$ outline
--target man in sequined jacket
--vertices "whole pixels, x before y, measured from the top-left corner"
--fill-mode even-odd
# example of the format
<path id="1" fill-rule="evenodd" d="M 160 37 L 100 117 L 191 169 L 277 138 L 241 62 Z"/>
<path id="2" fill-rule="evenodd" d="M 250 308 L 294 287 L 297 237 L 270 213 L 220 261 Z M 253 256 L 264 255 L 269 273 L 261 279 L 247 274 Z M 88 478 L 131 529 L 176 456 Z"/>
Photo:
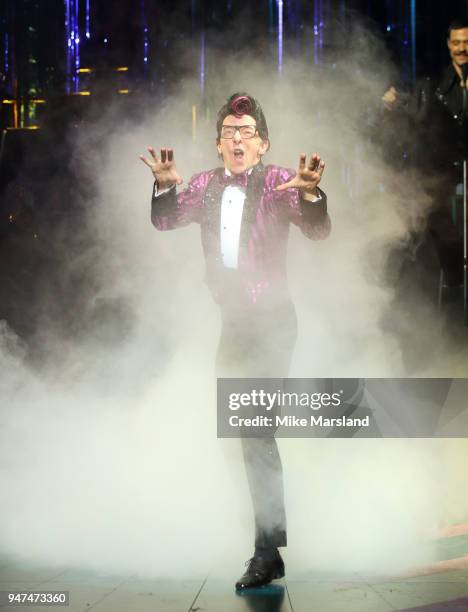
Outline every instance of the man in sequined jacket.
<path id="1" fill-rule="evenodd" d="M 139 156 L 152 171 L 155 181 L 153 192 L 151 219 L 157 230 L 170 230 L 193 223 L 199 223 L 206 265 L 206 281 L 221 310 L 222 330 L 216 358 L 217 377 L 286 378 L 297 335 L 295 310 L 288 293 L 286 274 L 286 250 L 290 223 L 297 225 L 308 239 L 325 239 L 331 231 L 325 194 L 318 186 L 326 164 L 316 153 L 307 164 L 306 154 L 301 154 L 297 172 L 274 165 L 263 166 L 262 158 L 270 146 L 267 123 L 258 101 L 246 94 L 236 93 L 231 96 L 218 113 L 216 146 L 224 166 L 197 174 L 191 178 L 186 189 L 177 194 L 176 187 L 183 182 L 177 171 L 172 149 L 162 148 L 159 157 L 152 147 L 147 148 L 151 157 Z M 284 575 L 284 565 L 277 547 L 286 546 L 286 525 L 281 461 L 275 438 L 256 438 L 242 437 L 241 443 L 254 510 L 256 531 L 254 555 L 245 573 L 236 583 L 237 589 L 260 586 Z"/>

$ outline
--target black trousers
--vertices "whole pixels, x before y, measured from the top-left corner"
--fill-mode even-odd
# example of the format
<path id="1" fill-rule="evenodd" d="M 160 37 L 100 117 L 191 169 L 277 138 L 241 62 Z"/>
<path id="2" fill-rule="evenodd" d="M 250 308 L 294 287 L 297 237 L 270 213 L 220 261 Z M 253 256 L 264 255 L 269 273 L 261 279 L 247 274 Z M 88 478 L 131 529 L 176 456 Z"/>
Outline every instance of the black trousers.
<path id="1" fill-rule="evenodd" d="M 291 359 L 297 336 L 297 323 L 295 310 L 292 302 L 284 302 L 278 305 L 266 307 L 229 305 L 221 305 L 222 329 L 216 360 L 216 373 L 218 378 L 288 378 Z M 241 437 L 242 448 L 245 466 L 255 517 L 255 547 L 275 547 L 286 546 L 287 542 L 282 465 L 275 437 L 256 438 Z"/>
<path id="2" fill-rule="evenodd" d="M 438 257 L 440 266 L 444 272 L 445 280 L 448 285 L 455 285 L 463 283 L 463 238 L 462 229 L 454 224 L 448 204 L 446 202 L 446 206 L 432 213 L 429 218 L 428 224 L 430 234 L 434 242 Z"/>

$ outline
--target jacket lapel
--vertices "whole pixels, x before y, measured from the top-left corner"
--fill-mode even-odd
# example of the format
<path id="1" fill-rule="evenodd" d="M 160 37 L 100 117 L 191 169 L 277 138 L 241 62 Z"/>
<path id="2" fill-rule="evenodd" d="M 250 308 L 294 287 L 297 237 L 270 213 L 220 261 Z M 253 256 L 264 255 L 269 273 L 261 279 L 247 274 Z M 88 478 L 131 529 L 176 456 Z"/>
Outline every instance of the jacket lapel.
<path id="1" fill-rule="evenodd" d="M 248 244 L 251 236 L 252 228 L 256 220 L 257 212 L 263 192 L 264 186 L 264 182 L 265 170 L 263 165 L 260 163 L 253 167 L 251 174 L 249 175 L 243 211 L 239 243 L 239 262 L 244 260 L 247 255 Z"/>

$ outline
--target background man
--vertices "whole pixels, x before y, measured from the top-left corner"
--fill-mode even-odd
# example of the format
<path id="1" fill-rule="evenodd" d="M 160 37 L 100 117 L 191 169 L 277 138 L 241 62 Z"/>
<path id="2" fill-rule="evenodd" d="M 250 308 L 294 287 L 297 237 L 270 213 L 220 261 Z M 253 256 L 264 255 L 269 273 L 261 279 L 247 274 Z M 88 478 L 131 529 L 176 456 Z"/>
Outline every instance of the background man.
<path id="1" fill-rule="evenodd" d="M 448 110 L 454 116 L 460 116 L 463 110 L 463 90 L 466 89 L 466 83 L 467 75 L 463 73 L 463 68 L 468 62 L 468 22 L 462 21 L 453 21 L 448 28 L 447 45 L 450 54 L 451 62 L 444 71 L 437 89 L 444 96 Z M 401 101 L 399 92 L 392 86 L 386 92 L 382 98 L 384 104 L 390 111 L 398 106 Z M 420 103 L 428 102 L 420 99 Z"/>
<path id="2" fill-rule="evenodd" d="M 222 329 L 216 360 L 217 377 L 283 378 L 288 376 L 290 361 L 296 338 L 296 314 L 288 292 L 286 277 L 286 252 L 289 224 L 294 222 L 309 239 L 322 239 L 328 237 L 330 226 L 325 193 L 318 188 L 325 164 L 315 153 L 307 164 L 306 154 L 301 154 L 297 173 L 274 165 L 263 166 L 262 158 L 270 146 L 267 123 L 259 103 L 247 94 L 235 93 L 218 112 L 216 146 L 224 166 L 200 173 L 192 177 L 186 189 L 176 195 L 176 186 L 183 182 L 177 171 L 172 149 L 162 148 L 160 156 L 149 146 L 150 158 L 139 156 L 152 171 L 155 181 L 152 202 L 152 222 L 158 230 L 170 230 L 193 222 L 199 223 L 206 264 L 206 281 L 221 309 Z M 255 551 L 246 571 L 236 584 L 238 589 L 265 584 L 284 575 L 284 564 L 277 548 L 286 545 L 286 525 L 281 462 L 275 438 L 242 438 L 242 448 L 255 514 Z"/>
<path id="3" fill-rule="evenodd" d="M 454 221 L 461 216 L 452 206 L 455 196 L 456 186 L 462 182 L 462 160 L 467 158 L 468 140 L 468 21 L 453 21 L 448 28 L 447 45 L 451 60 L 438 81 L 427 77 L 418 82 L 414 95 L 402 94 L 391 86 L 381 99 L 386 109 L 392 111 L 399 109 L 412 119 L 412 129 L 408 132 L 413 138 L 412 157 L 416 164 L 427 176 L 426 186 L 433 198 L 434 208 L 429 218 L 428 229 L 435 243 L 441 268 L 444 272 L 446 283 L 450 285 L 460 283 L 462 279 L 463 255 L 461 228 L 456 229 Z"/>

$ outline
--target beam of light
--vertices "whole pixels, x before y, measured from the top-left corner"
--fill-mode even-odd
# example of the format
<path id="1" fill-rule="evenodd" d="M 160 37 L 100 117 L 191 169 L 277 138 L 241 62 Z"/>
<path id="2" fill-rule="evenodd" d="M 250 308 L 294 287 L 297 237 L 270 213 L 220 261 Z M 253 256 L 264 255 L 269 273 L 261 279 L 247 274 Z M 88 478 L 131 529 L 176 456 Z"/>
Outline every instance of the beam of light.
<path id="1" fill-rule="evenodd" d="M 80 45 L 79 22 L 79 0 L 74 0 L 75 6 L 75 18 L 74 22 L 75 28 L 75 37 L 74 35 L 75 43 L 75 70 L 78 70 L 80 66 Z M 77 76 L 76 81 L 76 88 L 79 89 L 79 76 Z"/>
<path id="2" fill-rule="evenodd" d="M 90 40 L 90 0 L 86 0 L 86 38 Z"/>
<path id="3" fill-rule="evenodd" d="M 72 82 L 73 80 L 72 90 L 75 91 L 77 90 L 77 79 L 75 69 L 76 46 L 75 39 L 75 10 L 74 4 L 76 0 L 70 0 L 70 25 L 71 47 L 71 57 L 70 59 L 72 75 Z"/>
<path id="4" fill-rule="evenodd" d="M 278 10 L 278 73 L 281 74 L 283 67 L 283 7 L 283 0 L 277 0 Z"/>
<path id="5" fill-rule="evenodd" d="M 322 51 L 323 45 L 323 28 L 324 24 L 323 5 L 323 0 L 319 0 L 319 41 L 318 41 L 320 52 L 320 56 Z"/>
<path id="6" fill-rule="evenodd" d="M 148 67 L 148 56 L 149 42 L 148 27 L 146 11 L 146 7 L 145 0 L 141 0 L 141 26 L 143 34 L 143 63 L 144 71 L 146 74 Z"/>
<path id="7" fill-rule="evenodd" d="M 205 86 L 205 33 L 206 32 L 202 31 L 201 35 L 201 39 L 200 62 L 200 89 L 203 94 Z"/>
<path id="8" fill-rule="evenodd" d="M 71 60 L 72 56 L 71 39 L 70 14 L 70 0 L 64 0 L 65 8 L 65 24 L 66 46 L 66 70 L 67 76 L 66 89 L 67 93 L 70 93 L 71 87 L 70 78 L 71 80 Z"/>
<path id="9" fill-rule="evenodd" d="M 67 62 L 66 60 L 67 72 L 67 82 L 66 89 L 67 93 L 79 90 L 80 47 L 79 18 L 79 0 L 65 0 L 65 22 L 66 44 Z"/>
<path id="10" fill-rule="evenodd" d="M 331 0 L 325 0 L 326 4 L 325 5 L 325 14 L 323 19 L 322 38 L 322 53 L 323 51 L 323 40 L 324 34 L 325 32 L 330 30 L 331 14 Z"/>
<path id="11" fill-rule="evenodd" d="M 318 64 L 319 58 L 319 0 L 314 0 L 314 25 L 313 29 L 314 43 L 314 64 Z"/>
<path id="12" fill-rule="evenodd" d="M 411 13 L 411 53 L 412 75 L 413 84 L 416 78 L 416 0 L 411 0 L 411 5 L 410 9 Z"/>
<path id="13" fill-rule="evenodd" d="M 4 65 L 4 70 L 6 76 L 8 74 L 9 66 L 9 46 L 8 33 L 5 33 L 5 44 Z"/>

